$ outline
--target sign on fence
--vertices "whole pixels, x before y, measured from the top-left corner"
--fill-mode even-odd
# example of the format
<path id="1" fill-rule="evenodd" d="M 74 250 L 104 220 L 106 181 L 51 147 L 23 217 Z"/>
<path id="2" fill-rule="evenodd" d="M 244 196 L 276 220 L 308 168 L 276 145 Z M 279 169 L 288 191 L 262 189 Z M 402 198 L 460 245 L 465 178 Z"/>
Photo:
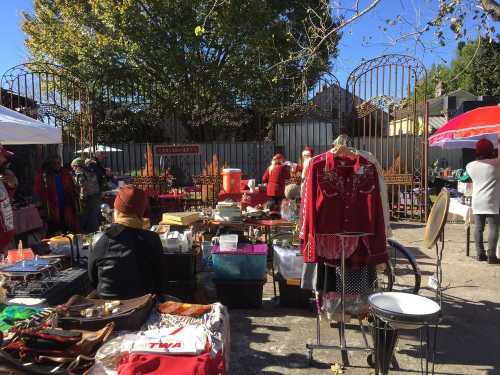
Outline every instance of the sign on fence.
<path id="1" fill-rule="evenodd" d="M 200 145 L 196 144 L 176 145 L 163 145 L 159 144 L 161 145 L 156 145 L 154 150 L 156 155 L 200 155 Z"/>

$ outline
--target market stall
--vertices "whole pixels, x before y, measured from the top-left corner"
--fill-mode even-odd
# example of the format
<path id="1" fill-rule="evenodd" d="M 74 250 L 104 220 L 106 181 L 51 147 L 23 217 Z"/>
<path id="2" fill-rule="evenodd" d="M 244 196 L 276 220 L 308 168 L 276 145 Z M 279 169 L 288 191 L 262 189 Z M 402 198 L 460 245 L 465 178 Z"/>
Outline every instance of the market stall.
<path id="1" fill-rule="evenodd" d="M 46 124 L 42 122 L 0 105 L 0 143 L 4 145 L 37 145 L 58 144 L 62 144 L 62 134 L 61 129 Z M 20 239 L 25 239 L 28 234 L 42 228 L 43 224 L 37 208 L 33 205 L 29 203 L 30 199 L 26 200 L 22 199 L 12 204 L 15 235 Z"/>

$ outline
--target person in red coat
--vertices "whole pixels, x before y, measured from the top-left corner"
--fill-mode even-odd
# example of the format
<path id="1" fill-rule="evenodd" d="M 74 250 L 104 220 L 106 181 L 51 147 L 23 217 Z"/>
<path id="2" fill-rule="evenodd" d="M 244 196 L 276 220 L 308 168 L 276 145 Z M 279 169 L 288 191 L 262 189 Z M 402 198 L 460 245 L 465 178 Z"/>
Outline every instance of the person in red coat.
<path id="1" fill-rule="evenodd" d="M 74 233 L 78 233 L 79 227 L 76 212 L 76 192 L 73 179 L 69 171 L 62 167 L 60 158 L 56 155 L 48 158 L 42 166 L 41 171 L 35 176 L 34 191 L 39 200 L 42 207 L 42 215 L 47 222 L 48 226 L 48 234 L 51 235 L 61 232 L 70 231 Z"/>
<path id="2" fill-rule="evenodd" d="M 267 194 L 276 204 L 280 205 L 284 195 L 285 188 L 286 182 L 290 177 L 290 170 L 288 166 L 284 164 L 284 156 L 278 152 L 273 158 L 270 166 L 266 170 L 263 176 L 263 183 L 267 184 Z"/>

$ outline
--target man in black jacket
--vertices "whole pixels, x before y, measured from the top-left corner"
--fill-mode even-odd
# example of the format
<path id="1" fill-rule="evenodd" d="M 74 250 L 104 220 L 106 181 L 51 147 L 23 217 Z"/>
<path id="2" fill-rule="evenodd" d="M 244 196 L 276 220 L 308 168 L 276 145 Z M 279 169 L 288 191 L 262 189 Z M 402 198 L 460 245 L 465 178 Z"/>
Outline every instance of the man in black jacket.
<path id="1" fill-rule="evenodd" d="M 162 245 L 158 234 L 142 229 L 142 219 L 146 208 L 147 198 L 143 191 L 127 184 L 119 190 L 114 205 L 114 222 L 109 229 L 105 231 L 93 248 L 89 255 L 88 273 L 91 283 L 96 290 L 98 297 L 108 299 L 126 299 L 138 297 L 150 293 L 158 293 L 161 284 L 161 280 L 165 273 L 161 266 Z"/>

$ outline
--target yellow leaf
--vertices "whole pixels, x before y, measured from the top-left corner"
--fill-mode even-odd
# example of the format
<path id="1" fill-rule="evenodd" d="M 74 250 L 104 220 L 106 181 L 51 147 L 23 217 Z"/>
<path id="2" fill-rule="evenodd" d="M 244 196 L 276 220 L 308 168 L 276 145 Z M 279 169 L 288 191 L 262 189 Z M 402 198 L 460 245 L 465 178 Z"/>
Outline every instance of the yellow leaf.
<path id="1" fill-rule="evenodd" d="M 202 35 L 205 31 L 204 27 L 202 26 L 196 26 L 194 30 L 195 35 L 198 37 Z"/>

